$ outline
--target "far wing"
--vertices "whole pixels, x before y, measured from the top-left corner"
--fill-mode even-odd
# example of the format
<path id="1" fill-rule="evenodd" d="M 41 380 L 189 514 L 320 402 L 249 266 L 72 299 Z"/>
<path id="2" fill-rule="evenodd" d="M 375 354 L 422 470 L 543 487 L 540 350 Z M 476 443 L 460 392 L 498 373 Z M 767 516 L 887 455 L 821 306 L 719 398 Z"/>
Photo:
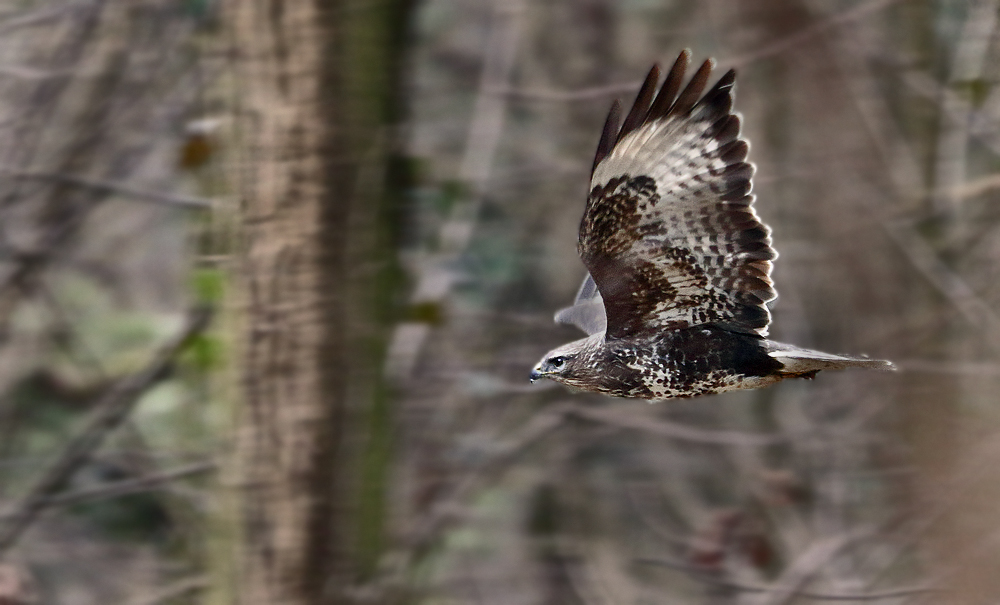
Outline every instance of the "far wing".
<path id="1" fill-rule="evenodd" d="M 702 98 L 713 64 L 706 60 L 679 96 L 690 53 L 682 52 L 654 100 L 659 70 L 654 65 L 619 132 L 617 125 L 617 106 L 613 107 L 599 145 L 591 182 L 592 188 L 581 225 L 578 249 L 602 296 L 607 316 L 607 336 L 616 338 L 709 323 L 745 333 L 765 335 L 770 318 L 766 303 L 777 296 L 770 279 L 771 261 L 777 256 L 770 244 L 769 230 L 754 213 L 750 192 L 753 166 L 746 162 L 748 144 L 740 138 L 740 117 L 732 114 L 735 71 L 729 71 Z"/>
<path id="2" fill-rule="evenodd" d="M 573 306 L 562 309 L 557 312 L 554 319 L 558 323 L 576 326 L 589 335 L 604 331 L 607 325 L 605 310 L 603 300 L 591 275 L 589 273 L 583 281 L 577 295 Z"/>

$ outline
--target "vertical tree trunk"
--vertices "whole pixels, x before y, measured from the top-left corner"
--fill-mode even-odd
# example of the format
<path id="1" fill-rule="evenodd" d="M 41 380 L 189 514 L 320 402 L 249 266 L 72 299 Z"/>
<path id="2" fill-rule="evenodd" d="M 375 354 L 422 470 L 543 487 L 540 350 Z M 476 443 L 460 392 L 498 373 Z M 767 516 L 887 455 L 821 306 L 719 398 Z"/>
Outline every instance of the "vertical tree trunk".
<path id="1" fill-rule="evenodd" d="M 238 449 L 243 502 L 242 562 L 236 589 L 239 602 L 288 605 L 342 602 L 345 588 L 358 572 L 358 551 L 368 558 L 381 539 L 354 527 L 359 522 L 380 531 L 381 501 L 372 501 L 370 494 L 382 494 L 380 486 L 365 483 L 384 480 L 385 473 L 371 467 L 372 458 L 388 465 L 387 456 L 364 451 L 366 443 L 384 445 L 387 423 L 365 422 L 366 418 L 385 418 L 383 401 L 376 397 L 374 356 L 354 353 L 360 340 L 356 324 L 373 320 L 357 314 L 358 300 L 370 301 L 382 279 L 355 280 L 347 267 L 378 254 L 372 233 L 379 233 L 379 194 L 371 194 L 359 180 L 383 155 L 381 147 L 372 152 L 372 141 L 381 140 L 378 129 L 390 119 L 395 52 L 402 1 L 374 6 L 348 0 L 231 0 L 227 17 L 232 28 L 238 68 L 239 191 L 244 230 L 241 258 L 245 279 L 244 402 Z"/>
<path id="2" fill-rule="evenodd" d="M 245 228 L 243 256 L 246 281 L 245 406 L 239 445 L 241 472 L 247 492 L 245 502 L 244 566 L 239 588 L 242 603 L 320 603 L 324 580 L 338 562 L 335 505 L 337 453 L 344 408 L 344 288 L 329 286 L 343 282 L 343 248 L 348 201 L 336 192 L 324 170 L 336 148 L 333 118 L 340 108 L 323 104 L 323 79 L 335 58 L 323 54 L 325 42 L 334 36 L 313 1 L 270 1 L 234 2 L 236 46 L 241 66 L 241 142 L 248 156 L 239 181 Z"/>

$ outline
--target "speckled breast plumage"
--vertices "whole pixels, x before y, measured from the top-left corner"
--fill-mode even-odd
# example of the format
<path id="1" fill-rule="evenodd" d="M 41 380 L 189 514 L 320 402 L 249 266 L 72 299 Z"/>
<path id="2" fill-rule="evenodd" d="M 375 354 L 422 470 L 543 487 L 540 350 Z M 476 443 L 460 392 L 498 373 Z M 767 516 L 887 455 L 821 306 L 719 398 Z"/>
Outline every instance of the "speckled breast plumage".
<path id="1" fill-rule="evenodd" d="M 594 354 L 601 358 L 600 366 L 604 369 L 596 379 L 598 390 L 611 396 L 640 398 L 652 400 L 703 395 L 738 389 L 755 388 L 781 380 L 778 372 L 783 365 L 768 355 L 763 345 L 764 339 L 751 335 L 735 333 L 712 326 L 701 326 L 662 333 L 655 338 L 625 339 L 608 341 Z"/>

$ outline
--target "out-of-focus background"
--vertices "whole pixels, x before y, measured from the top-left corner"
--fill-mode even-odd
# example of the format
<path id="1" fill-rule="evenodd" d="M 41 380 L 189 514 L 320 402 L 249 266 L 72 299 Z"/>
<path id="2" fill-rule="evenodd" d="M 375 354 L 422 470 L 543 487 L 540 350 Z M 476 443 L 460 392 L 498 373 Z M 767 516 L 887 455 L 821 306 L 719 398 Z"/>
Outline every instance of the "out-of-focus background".
<path id="1" fill-rule="evenodd" d="M 491 604 L 813 603 L 984 604 L 1000 600 L 1000 176 L 1000 36 L 997 0 L 336 0 L 27 0 L 0 5 L 0 604 L 376 603 Z M 571 300 L 585 272 L 574 249 L 597 138 L 613 98 L 629 103 L 653 61 L 669 65 L 683 47 L 738 72 L 737 102 L 756 166 L 757 213 L 774 229 L 776 300 L 771 337 L 803 346 L 893 359 L 898 373 L 834 372 L 761 390 L 652 404 L 573 393 L 551 383 L 527 384 L 528 371 L 544 352 L 580 335 L 550 318 Z"/>

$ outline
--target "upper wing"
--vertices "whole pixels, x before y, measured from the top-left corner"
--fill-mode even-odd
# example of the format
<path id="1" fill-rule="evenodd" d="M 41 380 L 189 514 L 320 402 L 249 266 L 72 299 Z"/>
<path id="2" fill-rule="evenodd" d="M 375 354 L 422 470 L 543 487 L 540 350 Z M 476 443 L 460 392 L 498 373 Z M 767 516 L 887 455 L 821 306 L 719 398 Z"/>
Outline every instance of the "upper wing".
<path id="1" fill-rule="evenodd" d="M 555 315 L 554 319 L 558 323 L 576 326 L 589 335 L 601 332 L 606 330 L 607 322 L 603 300 L 591 275 L 589 273 L 582 283 L 575 299 L 573 306 L 559 310 Z"/>
<path id="2" fill-rule="evenodd" d="M 769 230 L 755 214 L 750 193 L 753 166 L 745 161 L 749 145 L 740 138 L 740 117 L 731 113 L 735 72 L 730 70 L 702 98 L 713 64 L 706 60 L 678 96 L 690 56 L 689 51 L 682 51 L 654 100 L 659 70 L 654 65 L 619 132 L 617 102 L 612 108 L 596 155 L 588 201 L 581 225 L 578 249 L 602 296 L 607 316 L 607 336 L 615 338 L 713 322 L 734 331 L 766 335 L 770 315 L 765 303 L 777 297 L 770 278 L 771 262 L 777 256 L 770 244 Z"/>

